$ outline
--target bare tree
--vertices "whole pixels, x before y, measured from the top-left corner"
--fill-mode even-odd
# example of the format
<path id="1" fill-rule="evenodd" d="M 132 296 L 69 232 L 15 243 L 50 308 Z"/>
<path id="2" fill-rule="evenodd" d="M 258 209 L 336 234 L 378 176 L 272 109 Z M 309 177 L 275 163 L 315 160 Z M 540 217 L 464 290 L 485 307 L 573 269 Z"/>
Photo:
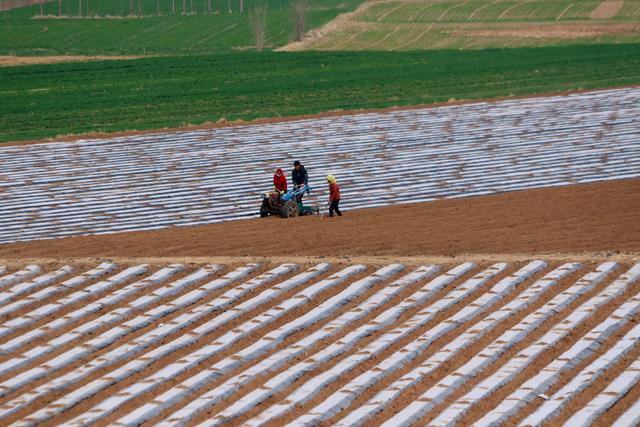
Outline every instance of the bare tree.
<path id="1" fill-rule="evenodd" d="M 160 0 L 156 0 L 156 8 L 157 16 L 160 16 Z"/>
<path id="2" fill-rule="evenodd" d="M 266 37 L 266 6 L 262 3 L 258 3 L 253 9 L 249 11 L 249 19 L 254 36 L 256 50 L 260 51 L 264 48 Z"/>
<path id="3" fill-rule="evenodd" d="M 58 16 L 62 16 L 62 0 L 58 0 Z"/>
<path id="4" fill-rule="evenodd" d="M 193 15 L 194 15 L 193 0 L 190 0 L 190 14 Z"/>
<path id="5" fill-rule="evenodd" d="M 141 17 L 142 15 L 142 13 L 141 0 L 138 0 L 138 17 Z"/>
<path id="6" fill-rule="evenodd" d="M 134 8 L 134 0 L 130 0 L 130 9 L 129 14 L 130 16 L 134 16 L 135 11 Z"/>
<path id="7" fill-rule="evenodd" d="M 79 17 L 82 16 L 82 0 L 79 0 L 78 7 L 78 15 Z"/>
<path id="8" fill-rule="evenodd" d="M 182 0 L 182 15 L 186 15 L 186 0 Z"/>
<path id="9" fill-rule="evenodd" d="M 231 0 L 228 0 L 228 13 L 232 13 L 231 2 Z"/>
<path id="10" fill-rule="evenodd" d="M 175 0 L 172 0 L 172 15 L 175 15 Z"/>
<path id="11" fill-rule="evenodd" d="M 43 8 L 44 0 L 40 0 L 40 15 L 42 18 L 43 14 Z"/>
<path id="12" fill-rule="evenodd" d="M 212 10 L 211 9 L 211 0 L 207 0 L 208 13 L 211 14 Z"/>
<path id="13" fill-rule="evenodd" d="M 293 0 L 292 5 L 293 20 L 294 32 L 293 36 L 295 41 L 301 41 L 304 35 L 305 29 L 305 24 L 306 12 L 308 9 L 308 0 Z"/>
<path id="14" fill-rule="evenodd" d="M 244 0 L 240 0 L 239 3 L 239 7 L 240 13 L 243 13 L 244 11 Z"/>

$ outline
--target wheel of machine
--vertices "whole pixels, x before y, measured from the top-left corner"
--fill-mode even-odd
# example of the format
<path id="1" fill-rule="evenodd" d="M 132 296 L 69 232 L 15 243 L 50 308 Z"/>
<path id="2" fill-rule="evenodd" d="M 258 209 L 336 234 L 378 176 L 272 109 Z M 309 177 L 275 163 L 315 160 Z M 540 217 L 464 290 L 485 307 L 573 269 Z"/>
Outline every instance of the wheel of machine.
<path id="1" fill-rule="evenodd" d="M 269 214 L 269 203 L 268 199 L 263 199 L 263 201 L 260 210 L 260 217 L 263 218 L 268 216 Z"/>
<path id="2" fill-rule="evenodd" d="M 290 218 L 297 217 L 299 214 L 299 210 L 298 206 L 296 202 L 292 200 L 285 203 L 281 210 L 281 216 L 284 218 Z"/>

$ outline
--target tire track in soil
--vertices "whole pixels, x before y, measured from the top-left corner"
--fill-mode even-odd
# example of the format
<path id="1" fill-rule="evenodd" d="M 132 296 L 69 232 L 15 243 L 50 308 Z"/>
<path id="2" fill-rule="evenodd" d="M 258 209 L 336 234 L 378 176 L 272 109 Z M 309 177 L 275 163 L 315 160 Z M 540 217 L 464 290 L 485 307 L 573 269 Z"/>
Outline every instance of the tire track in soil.
<path id="1" fill-rule="evenodd" d="M 450 269 L 455 265 L 440 265 L 440 270 L 432 275 L 409 285 L 384 304 L 376 307 L 366 316 L 355 322 L 351 322 L 334 335 L 327 338 L 323 338 L 308 348 L 304 354 L 293 358 L 281 367 L 254 379 L 242 388 L 246 390 L 252 390 L 260 386 L 292 365 L 319 351 L 334 342 L 339 340 L 357 328 L 369 322 L 384 311 L 402 301 L 414 293 L 435 277 Z M 260 362 L 279 352 L 281 348 L 276 348 L 262 354 L 259 358 L 243 364 L 212 381 L 205 389 L 197 391 L 190 397 L 166 410 L 160 412 L 157 416 L 150 420 L 144 425 L 153 425 L 168 416 L 176 410 L 185 406 L 195 399 L 203 394 L 208 390 L 218 386 L 230 378 L 246 370 L 249 366 Z M 242 397 L 242 393 L 236 392 L 222 403 L 212 406 L 194 420 L 205 419 L 210 415 L 230 405 Z M 339 315 L 357 306 L 361 302 L 356 302 L 346 307 Z M 329 324 L 331 320 L 323 321 L 319 329 Z M 407 310 L 402 317 L 407 317 L 412 310 Z M 436 298 L 444 293 L 447 287 L 435 296 Z M 297 341 L 293 341 L 282 348 L 285 348 Z M 413 270 L 412 267 L 406 270 Z"/>
<path id="2" fill-rule="evenodd" d="M 318 345 L 302 356 L 297 357 L 291 362 L 282 367 L 256 379 L 249 385 L 243 388 L 251 390 L 262 385 L 288 368 L 288 366 L 299 362 L 325 347 Z M 203 420 L 203 421 L 211 415 L 231 405 L 245 395 L 241 392 L 238 392 L 216 405 L 211 406 L 208 410 L 194 418 L 194 421 Z M 430 304 L 440 298 L 451 290 L 459 281 L 455 281 L 434 294 L 425 304 Z M 441 265 L 441 270 L 435 275 L 412 286 L 411 288 L 417 290 L 421 288 L 435 277 L 445 273 L 450 268 L 454 266 Z M 409 309 L 399 316 L 399 321 L 403 322 L 421 309 L 425 305 L 421 304 Z M 466 280 L 482 269 L 477 266 L 462 276 L 459 280 Z M 376 333 L 370 337 L 363 339 L 359 345 L 360 347 L 379 335 Z M 395 328 L 395 323 L 381 329 L 380 334 Z M 390 304 L 386 304 L 378 309 L 375 313 L 380 313 L 390 308 Z M 353 327 L 346 328 L 344 333 L 339 335 L 342 336 L 357 328 L 354 323 Z M 325 342 L 333 343 L 337 341 L 341 338 L 333 337 Z M 368 316 L 368 319 L 361 323 L 362 324 L 375 317 Z M 293 382 L 294 385 L 300 383 L 300 380 Z M 268 401 L 273 401 L 275 397 L 271 397 Z M 257 409 L 247 413 L 256 413 Z M 397 301 L 403 301 L 399 297 Z"/>
<path id="3" fill-rule="evenodd" d="M 378 355 L 365 361 L 340 377 L 339 381 L 333 383 L 320 392 L 317 396 L 298 406 L 292 411 L 277 418 L 266 424 L 276 426 L 285 424 L 294 420 L 324 400 L 336 390 L 357 376 L 374 367 L 380 362 L 435 326 L 443 322 L 488 290 L 500 280 L 517 270 L 518 264 L 510 264 L 503 272 L 494 276 L 478 289 L 456 304 L 439 313 L 425 325 L 421 327 L 395 342 Z M 334 359 L 329 364 L 325 364 L 304 374 L 293 384 L 267 401 L 255 407 L 253 411 L 247 413 L 239 420 L 243 421 L 256 415 L 272 404 L 282 400 L 306 381 L 329 370 L 340 361 L 359 351 L 365 346 L 378 338 L 380 333 L 369 337 L 354 348 Z M 425 353 L 432 354 L 448 342 L 447 337 L 460 332 L 459 328 L 456 328 L 431 344 Z M 475 270 L 471 276 L 460 278 L 446 288 L 447 293 L 474 275 L 487 269 L 490 265 L 483 265 Z M 441 297 L 441 295 L 420 307 L 421 310 Z M 389 331 L 401 324 L 396 321 Z"/>
<path id="4" fill-rule="evenodd" d="M 450 405 L 469 392 L 479 383 L 499 369 L 510 359 L 535 342 L 565 317 L 586 301 L 614 282 L 630 265 L 619 265 L 618 269 L 592 289 L 580 296 L 559 313 L 552 316 L 533 332 L 528 335 L 520 342 L 504 353 L 494 362 L 470 381 L 460 387 L 440 404 L 434 407 L 419 423 L 428 423 Z M 560 341 L 558 345 L 544 352 L 529 365 L 516 379 L 517 381 L 510 382 L 505 388 L 513 390 L 522 383 L 538 373 L 541 369 L 560 355 L 595 326 L 605 319 L 628 297 L 637 293 L 637 286 L 632 286 L 633 291 L 627 290 L 622 297 L 616 298 L 598 309 L 595 315 L 583 322 Z M 484 402 L 488 405 L 495 406 L 499 403 L 492 394 Z"/>
<path id="5" fill-rule="evenodd" d="M 268 308 L 259 309 L 257 308 L 225 325 L 224 330 L 216 330 L 200 338 L 194 343 L 179 349 L 158 361 L 153 362 L 142 370 L 130 376 L 125 380 L 112 385 L 102 390 L 98 393 L 50 419 L 44 425 L 58 425 L 84 412 L 109 396 L 137 382 L 167 365 L 178 360 L 209 343 L 226 332 L 250 320 Z M 308 302 L 302 306 L 293 310 L 274 322 L 256 330 L 241 338 L 226 350 L 210 357 L 204 364 L 208 365 L 217 362 L 230 353 L 232 354 L 249 345 L 273 328 L 277 328 L 293 319 L 302 316 L 309 308 L 312 302 Z M 373 273 L 373 269 L 369 268 L 363 272 L 353 276 L 346 282 L 326 290 L 317 295 L 317 299 L 322 300 L 332 297 L 341 291 L 351 283 Z M 198 368 L 192 368 L 177 377 L 162 384 L 158 389 L 163 391 L 197 372 Z M 129 403 L 100 421 L 95 425 L 107 425 L 110 420 L 118 418 L 131 407 Z M 269 308 L 277 306 L 281 302 L 300 292 L 303 288 L 297 288 L 280 297 L 277 302 L 272 300 L 268 304 Z M 89 382 L 106 375 L 106 371 L 111 371 L 128 363 L 130 360 L 118 362 L 118 366 L 110 367 L 90 376 Z M 154 343 L 153 349 L 163 345 L 178 337 L 190 333 L 183 330 L 174 334 L 169 338 L 165 338 L 159 343 Z M 188 326 L 191 330 L 211 319 L 207 318 Z M 298 332 L 304 334 L 314 332 L 311 328 Z M 305 287 L 317 282 L 322 279 L 315 279 Z M 153 348 L 145 348 L 145 354 Z M 134 358 L 144 357 L 143 353 L 138 355 Z M 301 335 L 293 334 L 298 340 Z M 272 283 L 274 285 L 286 279 Z M 67 395 L 68 391 L 60 394 Z M 202 368 L 202 362 L 198 367 Z M 154 390 L 151 394 L 156 395 Z"/>

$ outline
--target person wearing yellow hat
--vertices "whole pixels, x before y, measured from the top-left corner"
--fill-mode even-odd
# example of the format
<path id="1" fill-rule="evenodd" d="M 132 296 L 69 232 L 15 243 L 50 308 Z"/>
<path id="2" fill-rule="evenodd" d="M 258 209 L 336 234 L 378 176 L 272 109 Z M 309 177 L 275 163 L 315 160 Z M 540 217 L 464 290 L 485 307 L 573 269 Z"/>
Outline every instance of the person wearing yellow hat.
<path id="1" fill-rule="evenodd" d="M 329 216 L 332 217 L 334 216 L 334 211 L 339 216 L 343 216 L 339 208 L 340 196 L 340 189 L 335 177 L 332 175 L 327 175 L 326 179 L 329 185 L 329 190 L 330 194 L 329 199 Z"/>

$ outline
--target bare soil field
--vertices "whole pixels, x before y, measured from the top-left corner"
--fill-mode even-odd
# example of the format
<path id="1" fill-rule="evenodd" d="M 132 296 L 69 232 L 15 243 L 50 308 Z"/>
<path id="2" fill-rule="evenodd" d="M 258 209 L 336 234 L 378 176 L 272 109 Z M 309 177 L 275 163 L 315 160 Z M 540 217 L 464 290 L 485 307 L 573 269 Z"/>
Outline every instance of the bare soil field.
<path id="1" fill-rule="evenodd" d="M 592 252 L 640 252 L 640 179 L 626 180 L 521 191 L 488 196 L 444 200 L 393 207 L 366 209 L 348 212 L 341 218 L 300 217 L 289 221 L 278 218 L 252 219 L 204 226 L 171 228 L 165 230 L 79 237 L 0 245 L 0 258 L 9 259 L 32 258 L 141 257 L 287 256 L 401 256 L 526 253 L 530 254 Z"/>
<path id="2" fill-rule="evenodd" d="M 596 9 L 591 12 L 590 17 L 592 19 L 608 19 L 612 18 L 623 8 L 625 1 L 623 0 L 604 0 Z"/>
<path id="3" fill-rule="evenodd" d="M 629 2 L 607 0 L 600 2 L 595 1 L 575 2 L 559 0 L 554 2 L 545 0 L 527 1 L 509 1 L 501 0 L 482 2 L 447 0 L 429 2 L 410 0 L 374 0 L 363 3 L 356 11 L 341 15 L 321 28 L 308 33 L 304 40 L 286 45 L 280 50 L 293 51 L 310 49 L 317 50 L 401 50 L 454 48 L 471 49 L 554 45 L 566 43 L 637 42 L 640 34 L 638 23 L 637 8 Z"/>
<path id="4" fill-rule="evenodd" d="M 6 67 L 27 65 L 40 64 L 47 64 L 69 62 L 99 61 L 110 60 L 116 60 L 135 59 L 142 58 L 139 56 L 111 56 L 99 55 L 95 56 L 73 55 L 51 56 L 11 56 L 0 56 L 0 67 Z"/>

